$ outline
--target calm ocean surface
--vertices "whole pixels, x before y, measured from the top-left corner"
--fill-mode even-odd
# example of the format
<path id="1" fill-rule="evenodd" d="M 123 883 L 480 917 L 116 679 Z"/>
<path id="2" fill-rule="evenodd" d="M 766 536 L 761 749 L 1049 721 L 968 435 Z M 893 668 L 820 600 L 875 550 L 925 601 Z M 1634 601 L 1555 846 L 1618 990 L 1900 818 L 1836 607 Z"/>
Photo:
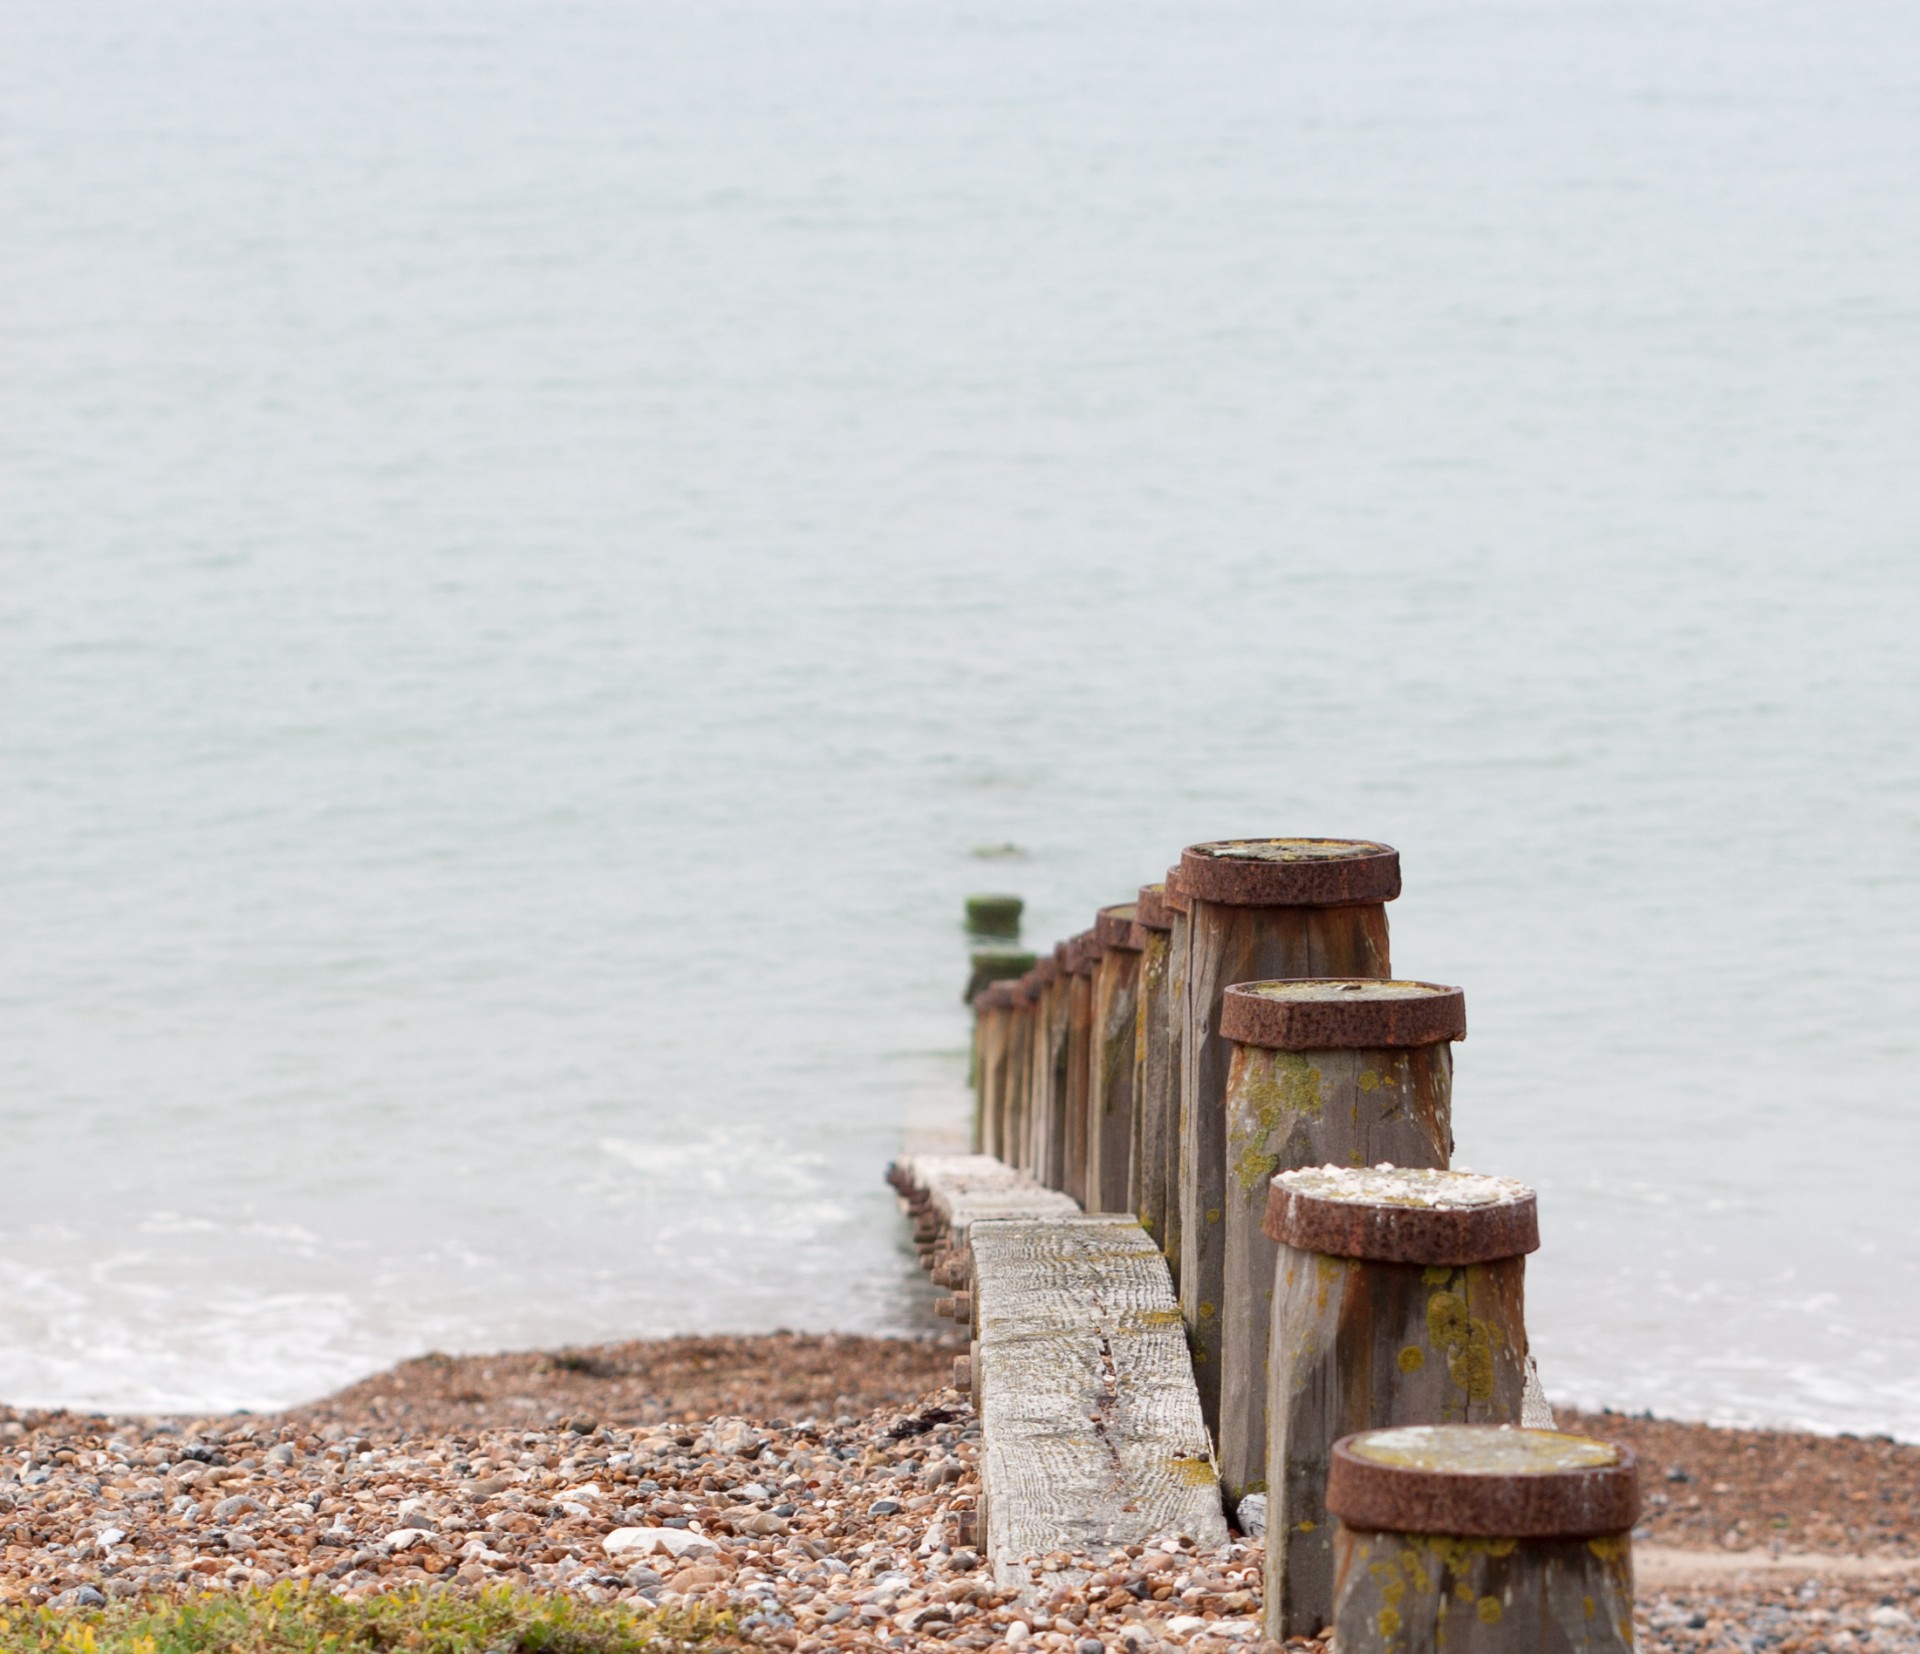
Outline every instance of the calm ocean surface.
<path id="1" fill-rule="evenodd" d="M 106 1407 L 274 1406 L 407 1355 L 711 1329 L 930 1325 L 881 1170 L 906 1130 L 957 1127 L 965 1109 L 960 898 L 978 888 L 1023 891 L 1036 940 L 1076 929 L 1198 838 L 1274 832 L 1376 836 L 1401 847 L 1407 892 L 1390 912 L 1399 971 L 1466 985 L 1473 1034 L 1457 1055 L 1459 1161 L 1537 1183 L 1546 1244 L 1529 1268 L 1531 1327 L 1550 1391 L 1562 1399 L 1920 1437 L 1920 213 L 1920 20 L 1891 0 L 1618 3 L 734 3 L 730 0 L 10 0 L 0 36 L 0 1398 Z"/>

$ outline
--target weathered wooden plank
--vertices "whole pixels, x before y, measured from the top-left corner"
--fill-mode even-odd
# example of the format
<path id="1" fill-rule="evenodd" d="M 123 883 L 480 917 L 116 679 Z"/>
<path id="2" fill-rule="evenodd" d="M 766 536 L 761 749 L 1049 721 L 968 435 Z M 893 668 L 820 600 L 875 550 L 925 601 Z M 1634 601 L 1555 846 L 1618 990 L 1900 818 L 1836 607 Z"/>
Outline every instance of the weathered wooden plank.
<path id="1" fill-rule="evenodd" d="M 1064 1193 L 1046 1189 L 1029 1175 L 994 1157 L 982 1155 L 924 1154 L 901 1157 L 889 1175 L 915 1212 L 923 1263 L 941 1286 L 965 1287 L 972 1271 L 966 1248 L 972 1225 L 983 1218 L 1074 1216 L 1080 1208 Z"/>
<path id="2" fill-rule="evenodd" d="M 1170 1065 L 1168 1017 L 1170 948 L 1173 914 L 1164 901 L 1164 885 L 1142 886 L 1136 912 L 1141 951 L 1134 1034 L 1134 1153 L 1130 1182 L 1131 1208 L 1162 1250 L 1177 1283 L 1176 1259 L 1169 1253 L 1168 1210 L 1170 1142 L 1177 1128 L 1177 1080 Z"/>
<path id="3" fill-rule="evenodd" d="M 982 1422 L 984 1533 L 997 1583 L 1008 1589 L 1034 1589 L 1036 1560 L 1053 1551 L 1090 1552 L 1184 1533 L 1205 1547 L 1226 1542 L 1219 1491 L 1165 1263 L 1138 1222 L 1126 1217 L 1090 1216 L 1071 1219 L 983 1221 L 972 1228 L 977 1385 Z"/>

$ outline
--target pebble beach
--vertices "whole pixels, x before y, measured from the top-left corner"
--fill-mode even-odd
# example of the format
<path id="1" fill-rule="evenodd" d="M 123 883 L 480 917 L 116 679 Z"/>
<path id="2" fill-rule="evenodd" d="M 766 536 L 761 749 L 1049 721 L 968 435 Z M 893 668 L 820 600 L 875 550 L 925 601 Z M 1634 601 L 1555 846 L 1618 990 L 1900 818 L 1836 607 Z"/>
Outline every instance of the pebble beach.
<path id="1" fill-rule="evenodd" d="M 979 1436 L 967 1396 L 946 1384 L 957 1342 L 781 1334 L 762 1337 L 669 1339 L 548 1352 L 413 1360 L 323 1400 L 282 1414 L 187 1418 L 122 1417 L 0 1408 L 0 1603 L 78 1608 L 295 1582 L 349 1596 L 413 1589 L 477 1592 L 501 1583 L 703 1619 L 712 1643 L 814 1651 L 867 1648 L 1313 1650 L 1320 1642 L 1267 1643 L 1260 1633 L 1262 1546 L 1243 1534 L 1210 1553 L 1177 1542 L 1047 1560 L 1055 1588 L 1033 1601 L 997 1589 L 972 1542 Z M 1647 1511 L 1641 1528 L 1640 1644 L 1649 1651 L 1920 1651 L 1920 1450 L 1888 1441 L 1718 1429 L 1603 1413 L 1562 1415 L 1562 1425 L 1629 1442 L 1641 1456 Z"/>

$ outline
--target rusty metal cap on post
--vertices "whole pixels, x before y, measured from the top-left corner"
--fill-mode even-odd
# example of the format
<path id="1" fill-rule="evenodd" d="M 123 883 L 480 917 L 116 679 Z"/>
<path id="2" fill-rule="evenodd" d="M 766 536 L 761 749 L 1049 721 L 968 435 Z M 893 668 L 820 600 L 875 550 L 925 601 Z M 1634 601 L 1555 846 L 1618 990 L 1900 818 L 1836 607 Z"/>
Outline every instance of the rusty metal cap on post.
<path id="1" fill-rule="evenodd" d="M 1190 911 L 1192 895 L 1183 880 L 1181 867 L 1177 865 L 1168 870 L 1162 889 L 1162 902 L 1170 914 L 1184 914 Z"/>
<path id="2" fill-rule="evenodd" d="M 1057 954 L 1052 956 L 1044 955 L 1039 958 L 1030 975 L 1035 991 L 1043 991 L 1061 974 Z"/>
<path id="3" fill-rule="evenodd" d="M 1262 1232 L 1270 1239 L 1300 1250 L 1338 1257 L 1396 1263 L 1460 1266 L 1525 1255 L 1539 1248 L 1536 1192 L 1515 1180 L 1460 1171 L 1390 1167 L 1352 1168 L 1328 1165 L 1281 1172 L 1271 1179 Z"/>
<path id="4" fill-rule="evenodd" d="M 1219 841 L 1190 846 L 1182 852 L 1180 882 L 1191 898 L 1225 905 L 1264 907 L 1327 907 L 1381 903 L 1395 899 L 1402 891 L 1398 855 L 1392 847 L 1370 841 L 1303 838 L 1270 838 Z"/>
<path id="5" fill-rule="evenodd" d="M 1635 1455 L 1624 1445 L 1561 1432 L 1496 1425 L 1442 1424 L 1370 1430 L 1343 1438 L 1334 1444 L 1326 1490 L 1326 1507 L 1350 1528 L 1456 1537 L 1575 1539 L 1627 1534 L 1638 1519 L 1640 1503 Z"/>
<path id="6" fill-rule="evenodd" d="M 977 1002 L 982 1005 L 984 1009 L 1000 1011 L 1009 1010 L 1015 1002 L 1015 982 L 1002 980 L 993 984 L 983 991 Z"/>
<path id="7" fill-rule="evenodd" d="M 1166 901 L 1166 887 L 1164 883 L 1141 885 L 1137 894 L 1135 924 L 1150 930 L 1166 931 L 1172 929 L 1173 913 Z"/>
<path id="8" fill-rule="evenodd" d="M 1356 979 L 1245 982 L 1226 988 L 1219 1029 L 1224 1038 L 1239 1044 L 1292 1051 L 1412 1047 L 1462 1039 L 1466 1033 L 1464 994 L 1461 988 L 1423 982 Z"/>
<path id="9" fill-rule="evenodd" d="M 1067 967 L 1072 973 L 1078 975 L 1090 973 L 1098 963 L 1102 950 L 1102 946 L 1095 930 L 1090 929 L 1075 935 L 1065 944 L 1069 951 Z"/>
<path id="10" fill-rule="evenodd" d="M 1095 935 L 1102 948 L 1138 951 L 1142 944 L 1135 938 L 1137 903 L 1122 903 L 1100 909 L 1096 918 Z"/>

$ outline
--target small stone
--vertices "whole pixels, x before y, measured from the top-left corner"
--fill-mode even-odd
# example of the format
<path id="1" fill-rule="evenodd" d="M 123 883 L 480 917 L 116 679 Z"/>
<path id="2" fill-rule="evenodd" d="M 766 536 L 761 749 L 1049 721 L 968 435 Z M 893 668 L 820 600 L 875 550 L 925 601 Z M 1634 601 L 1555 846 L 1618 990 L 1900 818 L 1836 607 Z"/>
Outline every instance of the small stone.
<path id="1" fill-rule="evenodd" d="M 876 1516 L 887 1516 L 899 1513 L 903 1507 L 899 1500 L 888 1498 L 883 1498 L 873 1502 L 868 1508 L 869 1515 Z"/>
<path id="2" fill-rule="evenodd" d="M 1105 1654 L 1105 1644 L 1098 1637 L 1087 1637 L 1079 1640 L 1076 1646 L 1076 1654 Z"/>
<path id="3" fill-rule="evenodd" d="M 757 1452 L 765 1439 L 742 1418 L 718 1421 L 711 1432 L 714 1452 L 733 1456 L 747 1456 Z"/>
<path id="4" fill-rule="evenodd" d="M 110 1527 L 100 1531 L 96 1536 L 96 1544 L 103 1549 L 109 1549 L 123 1540 L 126 1536 L 124 1530 L 116 1527 Z"/>
<path id="5" fill-rule="evenodd" d="M 103 1593 L 92 1585 L 82 1585 L 57 1595 L 52 1600 L 53 1606 L 69 1608 L 106 1607 L 107 1599 Z"/>
<path id="6" fill-rule="evenodd" d="M 1241 1500 L 1236 1513 L 1240 1530 L 1250 1538 L 1262 1538 L 1266 1533 L 1268 1498 L 1263 1492 L 1248 1495 Z"/>
<path id="7" fill-rule="evenodd" d="M 678 1528 L 623 1527 L 615 1530 L 604 1537 L 601 1547 L 611 1556 L 642 1556 L 661 1553 L 680 1559 L 718 1555 L 719 1547 L 714 1541 Z"/>
<path id="8" fill-rule="evenodd" d="M 1025 1621 L 1014 1620 L 1005 1629 L 1003 1640 L 1009 1648 L 1017 1648 L 1025 1645 L 1031 1639 L 1031 1629 Z"/>
<path id="9" fill-rule="evenodd" d="M 403 1527 L 390 1532 L 386 1537 L 385 1543 L 395 1552 L 405 1551 L 428 1537 L 426 1532 L 416 1527 Z"/>

